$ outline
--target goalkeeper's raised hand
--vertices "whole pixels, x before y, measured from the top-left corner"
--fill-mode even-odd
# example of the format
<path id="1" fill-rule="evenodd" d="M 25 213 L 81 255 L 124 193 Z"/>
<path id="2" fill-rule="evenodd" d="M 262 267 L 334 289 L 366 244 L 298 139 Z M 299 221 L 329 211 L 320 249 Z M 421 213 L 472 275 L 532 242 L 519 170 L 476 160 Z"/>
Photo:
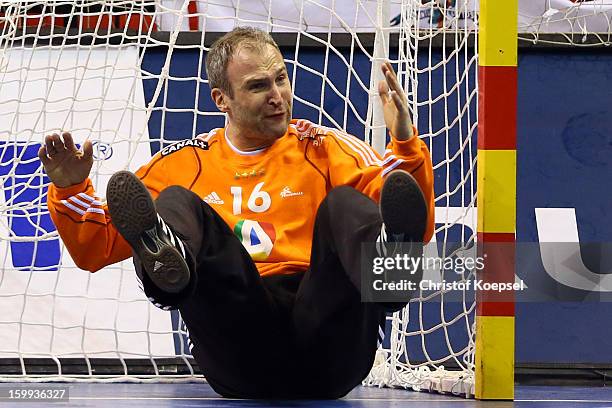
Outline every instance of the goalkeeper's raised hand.
<path id="1" fill-rule="evenodd" d="M 93 147 L 91 141 L 86 141 L 83 145 L 81 151 L 77 148 L 70 133 L 64 132 L 61 137 L 57 134 L 47 135 L 45 138 L 44 145 L 38 150 L 38 155 L 50 180 L 58 187 L 68 187 L 82 182 L 89 176 L 93 163 Z"/>
<path id="2" fill-rule="evenodd" d="M 406 95 L 400 85 L 395 72 L 388 61 L 382 65 L 382 70 L 385 80 L 379 82 L 378 89 L 383 108 L 385 124 L 393 137 L 398 140 L 407 140 L 413 136 L 413 131 L 412 122 L 410 117 Z"/>

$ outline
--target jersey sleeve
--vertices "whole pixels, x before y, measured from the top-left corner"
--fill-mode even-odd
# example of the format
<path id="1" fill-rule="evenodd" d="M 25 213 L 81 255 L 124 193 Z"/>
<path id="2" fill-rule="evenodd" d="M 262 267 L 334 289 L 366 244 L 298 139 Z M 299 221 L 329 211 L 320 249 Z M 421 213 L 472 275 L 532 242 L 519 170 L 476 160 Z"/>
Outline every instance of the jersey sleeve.
<path id="1" fill-rule="evenodd" d="M 382 158 L 372 147 L 354 136 L 331 131 L 326 134 L 326 139 L 330 183 L 332 187 L 343 185 L 349 185 L 369 196 L 375 201 L 379 202 L 383 180 L 392 170 L 401 169 L 407 171 L 415 178 L 424 194 L 428 209 L 427 228 L 423 239 L 425 243 L 431 239 L 434 229 L 434 211 L 433 168 L 430 154 L 426 144 L 419 138 L 416 129 L 414 129 L 414 136 L 405 141 L 399 141 L 392 138 Z"/>
<path id="2" fill-rule="evenodd" d="M 51 218 L 68 251 L 79 268 L 94 272 L 105 266 L 124 260 L 132 256 L 131 249 L 127 243 L 118 233 L 111 221 L 107 205 L 94 190 L 91 180 L 88 178 L 81 183 L 63 189 L 51 184 L 48 190 L 47 203 Z M 142 167 L 135 173 L 144 183 L 155 198 L 167 184 L 163 163 L 159 163 L 160 158 L 156 156 L 146 165 Z"/>

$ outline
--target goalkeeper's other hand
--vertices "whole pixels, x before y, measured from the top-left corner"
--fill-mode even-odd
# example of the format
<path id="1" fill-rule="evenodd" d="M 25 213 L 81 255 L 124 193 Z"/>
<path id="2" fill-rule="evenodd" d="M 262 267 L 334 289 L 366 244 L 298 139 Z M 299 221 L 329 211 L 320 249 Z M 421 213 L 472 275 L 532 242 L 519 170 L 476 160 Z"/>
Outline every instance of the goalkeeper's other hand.
<path id="1" fill-rule="evenodd" d="M 406 95 L 398 80 L 397 76 L 390 62 L 386 61 L 381 68 L 385 79 L 379 82 L 378 87 L 379 95 L 382 105 L 384 118 L 386 126 L 393 138 L 400 141 L 407 140 L 414 136 L 413 128 L 408 106 L 408 103 Z"/>
<path id="2" fill-rule="evenodd" d="M 93 147 L 91 141 L 87 140 L 83 145 L 81 150 L 77 148 L 70 133 L 64 132 L 61 137 L 57 134 L 47 135 L 45 138 L 44 145 L 38 150 L 38 155 L 50 180 L 58 187 L 68 187 L 82 182 L 89 176 L 93 163 Z"/>

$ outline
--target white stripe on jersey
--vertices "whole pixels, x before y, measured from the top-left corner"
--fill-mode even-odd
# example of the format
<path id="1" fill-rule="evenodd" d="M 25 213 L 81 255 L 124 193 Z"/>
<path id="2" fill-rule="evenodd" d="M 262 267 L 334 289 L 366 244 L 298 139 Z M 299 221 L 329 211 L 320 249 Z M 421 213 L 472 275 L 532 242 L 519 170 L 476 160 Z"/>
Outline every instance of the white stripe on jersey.
<path id="1" fill-rule="evenodd" d="M 366 166 L 380 165 L 379 163 L 373 162 L 371 158 L 366 149 L 364 149 L 355 143 L 355 141 L 350 138 L 342 136 L 338 134 L 335 134 L 338 139 L 343 141 L 347 145 L 355 152 L 358 153 L 362 160 Z"/>
<path id="2" fill-rule="evenodd" d="M 380 160 L 371 145 L 368 144 L 354 136 L 341 132 L 341 136 L 351 140 L 352 141 L 356 143 L 368 153 L 371 159 L 375 165 L 380 165 Z"/>
<path id="3" fill-rule="evenodd" d="M 90 207 L 90 203 L 86 203 L 80 200 L 75 196 L 72 196 L 68 198 L 68 201 L 71 201 L 72 203 L 77 204 L 86 209 Z"/>
<path id="4" fill-rule="evenodd" d="M 390 165 L 389 166 L 384 168 L 381 175 L 383 177 L 395 168 L 406 161 L 399 159 L 398 160 L 394 162 Z"/>
<path id="5" fill-rule="evenodd" d="M 306 120 L 299 120 L 294 128 L 303 136 L 308 137 L 315 132 L 313 130 L 319 129 L 326 133 L 329 133 L 345 143 L 352 150 L 359 155 L 366 166 L 380 166 L 380 161 L 376 154 L 368 144 L 355 137 L 340 130 L 318 125 Z"/>
<path id="6" fill-rule="evenodd" d="M 84 193 L 78 193 L 77 196 L 89 202 L 93 205 L 103 205 L 102 201 L 100 201 L 98 197 L 92 197 Z"/>
<path id="7" fill-rule="evenodd" d="M 80 208 L 77 207 L 70 203 L 66 200 L 61 200 L 61 203 L 68 208 L 72 210 L 80 215 L 84 215 L 85 213 L 85 211 Z"/>
<path id="8" fill-rule="evenodd" d="M 371 160 L 375 163 L 379 163 L 380 161 L 372 146 L 366 143 L 362 140 L 341 130 L 336 131 L 340 136 L 345 138 L 356 144 L 368 154 Z"/>
<path id="9" fill-rule="evenodd" d="M 388 156 L 383 160 L 382 165 L 384 166 L 391 161 L 397 158 L 395 155 L 392 155 Z"/>
<path id="10" fill-rule="evenodd" d="M 105 213 L 102 208 L 96 208 L 92 205 L 102 205 L 101 201 L 98 201 L 84 193 L 78 193 L 77 195 L 69 197 L 67 200 L 61 200 L 61 203 L 69 209 L 81 215 L 85 215 L 86 212 L 93 213 L 98 213 L 104 215 Z M 87 201 L 87 202 L 80 200 L 82 199 Z"/>
<path id="11" fill-rule="evenodd" d="M 376 155 L 370 146 L 355 137 L 341 132 L 335 131 L 332 129 L 323 127 L 323 129 L 329 132 L 345 143 L 349 147 L 361 157 L 366 166 L 381 166 L 381 162 Z"/>

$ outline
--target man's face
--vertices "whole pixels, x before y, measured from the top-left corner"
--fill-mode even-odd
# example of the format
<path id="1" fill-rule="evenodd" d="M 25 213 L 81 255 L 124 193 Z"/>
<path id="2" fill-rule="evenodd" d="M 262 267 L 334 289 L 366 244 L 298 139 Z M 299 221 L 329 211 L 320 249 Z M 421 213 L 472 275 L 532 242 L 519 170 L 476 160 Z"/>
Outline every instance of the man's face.
<path id="1" fill-rule="evenodd" d="M 239 48 L 228 65 L 227 72 L 229 83 L 233 91 L 233 98 L 227 95 L 223 97 L 230 120 L 231 133 L 248 140 L 248 144 L 253 144 L 263 146 L 268 145 L 286 133 L 291 117 L 292 92 L 285 64 L 282 56 L 277 49 L 267 44 L 263 50 L 247 47 Z"/>

